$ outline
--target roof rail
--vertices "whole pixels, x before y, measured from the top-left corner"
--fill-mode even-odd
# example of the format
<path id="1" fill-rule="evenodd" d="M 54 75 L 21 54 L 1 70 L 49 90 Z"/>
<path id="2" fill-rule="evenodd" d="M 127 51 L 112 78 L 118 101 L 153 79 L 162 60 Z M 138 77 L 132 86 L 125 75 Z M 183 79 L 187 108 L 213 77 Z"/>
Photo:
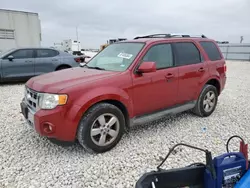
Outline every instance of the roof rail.
<path id="1" fill-rule="evenodd" d="M 177 38 L 181 37 L 184 38 L 188 37 L 203 38 L 207 38 L 206 36 L 202 34 L 203 35 L 196 35 L 180 34 L 151 34 L 153 35 L 139 36 L 135 37 L 134 39 L 150 38 L 172 38 L 177 37 Z"/>

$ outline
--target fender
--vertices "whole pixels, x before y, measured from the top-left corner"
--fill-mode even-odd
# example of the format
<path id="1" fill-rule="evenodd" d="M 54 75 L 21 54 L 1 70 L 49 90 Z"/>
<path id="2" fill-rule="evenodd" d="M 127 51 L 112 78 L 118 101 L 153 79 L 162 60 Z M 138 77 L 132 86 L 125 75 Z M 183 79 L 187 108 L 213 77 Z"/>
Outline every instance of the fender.
<path id="1" fill-rule="evenodd" d="M 219 75 L 213 75 L 215 76 L 210 76 L 210 77 L 200 81 L 199 86 L 199 88 L 196 94 L 196 99 L 200 97 L 199 96 L 204 86 L 209 80 L 213 80 L 213 79 L 217 80 L 220 85 L 220 89 L 221 88 L 221 84 Z"/>
<path id="2" fill-rule="evenodd" d="M 76 118 L 80 120 L 79 118 L 81 118 L 84 113 L 93 105 L 99 102 L 106 100 L 115 100 L 121 102 L 126 108 L 130 117 L 133 113 L 133 108 L 132 101 L 127 92 L 119 88 L 104 86 L 106 87 L 99 87 L 91 90 L 86 93 L 83 94 L 80 98 L 76 99 L 73 103 L 76 105 L 81 106 L 80 110 L 77 115 Z"/>

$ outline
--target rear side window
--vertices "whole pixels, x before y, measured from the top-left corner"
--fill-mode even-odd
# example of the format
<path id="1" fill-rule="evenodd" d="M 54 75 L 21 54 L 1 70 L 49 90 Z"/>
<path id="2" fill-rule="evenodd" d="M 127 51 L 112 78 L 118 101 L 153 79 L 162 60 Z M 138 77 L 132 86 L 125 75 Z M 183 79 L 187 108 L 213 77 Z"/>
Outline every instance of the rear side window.
<path id="1" fill-rule="evenodd" d="M 173 58 L 171 44 L 158 44 L 160 45 L 156 45 L 152 47 L 151 47 L 144 57 L 143 59 L 144 63 L 146 61 L 151 61 L 156 63 L 156 64 L 157 69 L 162 69 L 170 67 L 174 66 L 173 65 Z"/>
<path id="2" fill-rule="evenodd" d="M 41 49 L 37 50 L 37 58 L 41 58 L 54 57 L 58 55 L 59 54 L 58 51 L 54 50 L 46 49 Z"/>
<path id="3" fill-rule="evenodd" d="M 180 66 L 181 65 L 185 65 L 196 64 L 201 62 L 201 58 L 200 53 L 196 46 L 191 42 L 178 42 L 173 44 L 175 50 L 176 58 L 176 64 Z"/>
<path id="4" fill-rule="evenodd" d="M 201 44 L 201 45 L 207 54 L 210 60 L 212 61 L 221 60 L 222 58 L 220 53 L 218 49 L 214 43 L 212 42 L 207 41 L 203 41 L 199 43 Z"/>

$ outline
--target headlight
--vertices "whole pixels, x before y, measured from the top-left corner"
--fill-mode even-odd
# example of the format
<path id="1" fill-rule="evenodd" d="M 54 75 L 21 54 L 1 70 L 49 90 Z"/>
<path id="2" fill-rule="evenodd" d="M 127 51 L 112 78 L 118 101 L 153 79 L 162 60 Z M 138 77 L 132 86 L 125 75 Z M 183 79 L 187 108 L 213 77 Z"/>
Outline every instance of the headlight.
<path id="1" fill-rule="evenodd" d="M 65 105 L 67 101 L 68 96 L 64 94 L 60 95 L 54 94 L 41 93 L 40 95 L 39 93 L 39 107 L 42 109 L 54 109 L 56 106 L 61 105 Z"/>

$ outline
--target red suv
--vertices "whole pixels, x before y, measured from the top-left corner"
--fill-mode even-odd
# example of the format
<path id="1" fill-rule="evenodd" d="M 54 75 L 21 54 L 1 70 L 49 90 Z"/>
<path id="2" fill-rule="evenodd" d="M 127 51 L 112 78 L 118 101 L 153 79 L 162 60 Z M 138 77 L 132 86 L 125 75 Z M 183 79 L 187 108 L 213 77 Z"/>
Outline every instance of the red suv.
<path id="1" fill-rule="evenodd" d="M 99 53 L 84 66 L 41 75 L 30 79 L 25 85 L 25 96 L 21 104 L 22 112 L 28 123 L 41 135 L 57 141 L 78 141 L 85 149 L 99 153 L 107 151 L 114 147 L 120 140 L 124 132 L 133 125 L 140 124 L 158 119 L 170 114 L 191 110 L 199 116 L 206 117 L 212 114 L 215 109 L 218 98 L 224 88 L 226 80 L 226 66 L 225 61 L 215 41 L 202 36 L 197 37 L 186 35 L 157 34 L 147 36 L 137 37 L 133 39 L 112 44 Z"/>

